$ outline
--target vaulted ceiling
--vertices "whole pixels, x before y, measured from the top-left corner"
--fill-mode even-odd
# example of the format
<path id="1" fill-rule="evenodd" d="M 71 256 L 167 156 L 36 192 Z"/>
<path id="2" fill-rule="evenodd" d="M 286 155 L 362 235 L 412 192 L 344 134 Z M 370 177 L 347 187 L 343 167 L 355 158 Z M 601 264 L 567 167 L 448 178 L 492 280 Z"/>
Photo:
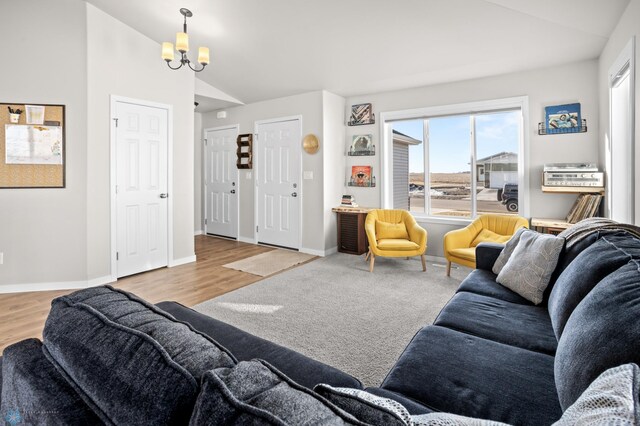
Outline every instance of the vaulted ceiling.
<path id="1" fill-rule="evenodd" d="M 427 85 L 550 66 L 598 57 L 629 0 L 290 0 L 86 0 L 158 42 L 173 41 L 181 26 L 180 6 L 188 8 L 195 14 L 188 22 L 192 49 L 201 45 L 211 47 L 212 64 L 198 78 L 246 103 L 323 89 L 345 96 Z"/>

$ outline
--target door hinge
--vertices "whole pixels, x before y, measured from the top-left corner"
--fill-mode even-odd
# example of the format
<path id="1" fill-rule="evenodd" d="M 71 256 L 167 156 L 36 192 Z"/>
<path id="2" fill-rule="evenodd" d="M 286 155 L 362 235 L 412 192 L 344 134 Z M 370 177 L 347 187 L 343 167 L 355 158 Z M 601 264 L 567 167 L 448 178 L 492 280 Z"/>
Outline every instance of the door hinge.
<path id="1" fill-rule="evenodd" d="M 256 226 L 256 232 L 258 232 L 259 228 L 260 227 Z"/>
<path id="2" fill-rule="evenodd" d="M 113 118 L 113 119 L 115 122 L 115 126 L 118 127 L 118 120 L 120 119 L 116 118 Z"/>
<path id="3" fill-rule="evenodd" d="M 206 147 L 207 143 L 207 139 L 204 139 L 204 144 Z"/>
<path id="4" fill-rule="evenodd" d="M 116 252 L 116 260 L 119 260 L 119 252 Z"/>
<path id="5" fill-rule="evenodd" d="M 115 193 L 118 194 L 118 185 L 116 185 L 115 188 Z"/>
<path id="6" fill-rule="evenodd" d="M 204 221 L 205 225 L 207 225 L 207 218 L 205 218 Z"/>

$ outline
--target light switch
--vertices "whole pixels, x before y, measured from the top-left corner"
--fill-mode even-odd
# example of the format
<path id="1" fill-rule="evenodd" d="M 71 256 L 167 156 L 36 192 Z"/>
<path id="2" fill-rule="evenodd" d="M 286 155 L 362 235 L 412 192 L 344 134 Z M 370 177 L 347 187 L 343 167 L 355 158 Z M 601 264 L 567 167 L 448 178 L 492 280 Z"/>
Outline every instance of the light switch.
<path id="1" fill-rule="evenodd" d="M 249 170 L 246 174 L 246 179 L 248 180 L 252 179 L 252 174 Z"/>
<path id="2" fill-rule="evenodd" d="M 304 171 L 303 178 L 306 180 L 312 180 L 313 178 L 313 171 Z"/>

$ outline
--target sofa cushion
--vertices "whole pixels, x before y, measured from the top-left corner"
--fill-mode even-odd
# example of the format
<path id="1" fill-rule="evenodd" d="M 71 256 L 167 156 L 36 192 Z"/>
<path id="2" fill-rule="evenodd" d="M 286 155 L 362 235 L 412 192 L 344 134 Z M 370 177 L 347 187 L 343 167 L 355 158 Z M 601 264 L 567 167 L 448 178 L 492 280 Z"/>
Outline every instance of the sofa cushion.
<path id="1" fill-rule="evenodd" d="M 482 229 L 479 233 L 471 243 L 470 246 L 475 247 L 479 244 L 483 242 L 504 243 L 508 241 L 511 237 L 511 235 L 502 235 L 494 232 L 488 229 Z"/>
<path id="2" fill-rule="evenodd" d="M 394 223 L 384 222 L 376 220 L 375 224 L 376 234 L 376 240 L 387 239 L 404 239 L 408 240 L 409 236 L 404 222 L 398 223 Z"/>
<path id="3" fill-rule="evenodd" d="M 561 417 L 562 412 L 558 401 L 553 372 L 554 358 L 548 355 L 503 344 L 438 326 L 427 326 L 416 334 L 382 384 L 382 388 L 402 394 L 423 404 L 432 409 L 467 416 L 521 425 L 533 425 L 550 424 Z"/>
<path id="4" fill-rule="evenodd" d="M 107 423 L 124 424 L 163 424 L 187 421 L 198 394 L 200 377 L 209 369 L 236 365 L 233 356 L 208 337 L 177 321 L 167 313 L 130 294 L 106 286 L 83 290 L 54 300 L 43 332 L 45 354 L 98 415 Z"/>
<path id="5" fill-rule="evenodd" d="M 463 259 L 471 262 L 475 262 L 475 250 L 474 246 L 469 248 L 463 248 L 453 249 L 449 251 L 449 254 L 455 257 Z"/>
<path id="6" fill-rule="evenodd" d="M 311 389 L 319 383 L 327 383 L 334 386 L 362 389 L 362 383 L 354 377 L 335 368 L 310 358 L 297 352 L 246 332 L 226 323 L 195 311 L 175 302 L 160 302 L 158 306 L 178 319 L 187 322 L 197 330 L 208 335 L 231 351 L 238 360 L 247 361 L 257 358 L 263 359 L 285 374 L 297 383 Z"/>
<path id="7" fill-rule="evenodd" d="M 421 247 L 416 243 L 406 239 L 382 239 L 377 242 L 378 249 L 392 251 L 390 250 L 407 251 L 411 251 L 419 249 Z"/>
<path id="8" fill-rule="evenodd" d="M 233 424 L 252 425 L 264 424 L 281 425 L 315 424 L 320 425 L 366 425 L 342 411 L 317 394 L 295 383 L 264 361 L 255 360 L 241 362 L 232 368 L 220 368 L 209 371 L 204 375 L 202 388 L 190 421 L 190 426 L 207 425 L 229 425 Z"/>
<path id="9" fill-rule="evenodd" d="M 629 363 L 640 364 L 640 328 L 637 323 L 640 316 L 640 265 L 637 260 L 633 260 L 609 275 L 599 283 L 595 287 L 579 304 L 569 318 L 559 341 L 556 354 L 555 375 L 559 398 L 563 408 L 568 408 L 601 373 L 610 368 Z"/>
<path id="10" fill-rule="evenodd" d="M 518 244 L 520 240 L 521 235 L 525 232 L 533 232 L 527 228 L 519 228 L 516 232 L 511 238 L 507 240 L 503 249 L 493 265 L 492 270 L 496 275 L 499 274 L 510 258 Z"/>
<path id="11" fill-rule="evenodd" d="M 564 245 L 564 239 L 550 235 L 531 232 L 523 232 L 517 245 L 509 259 L 498 275 L 496 281 L 512 290 L 537 305 L 542 303 L 544 292 L 548 285 L 552 274 L 557 264 L 560 253 Z"/>
<path id="12" fill-rule="evenodd" d="M 640 425 L 640 370 L 636 364 L 626 364 L 607 370 L 601 374 L 564 413 L 560 420 L 552 426 L 569 426 L 595 424 L 618 425 Z"/>
<path id="13" fill-rule="evenodd" d="M 80 425 L 101 424 L 100 420 L 72 387 L 48 360 L 43 353 L 41 341 L 35 339 L 27 339 L 5 348 L 2 360 L 2 388 L 0 408 L 0 418 L 6 420 L 6 424 L 59 425 Z"/>
<path id="14" fill-rule="evenodd" d="M 527 305 L 532 305 L 532 303 L 514 292 L 496 282 L 496 275 L 489 271 L 483 270 L 474 270 L 466 277 L 458 288 L 457 292 L 468 292 L 476 294 L 488 296 L 509 302 Z"/>
<path id="15" fill-rule="evenodd" d="M 506 302 L 498 299 L 466 292 L 456 294 L 440 313 L 433 325 L 449 328 L 483 338 L 529 350 L 536 351 L 551 355 L 555 353 L 557 343 L 547 310 L 543 307 Z"/>
<path id="16" fill-rule="evenodd" d="M 397 426 L 409 426 L 411 422 L 410 414 L 404 406 L 395 400 L 371 394 L 364 390 L 347 388 L 335 388 L 325 384 L 320 384 L 313 389 L 317 393 L 339 408 L 345 411 L 364 423 L 374 425 Z"/>
<path id="17" fill-rule="evenodd" d="M 576 307 L 582 300 L 595 286 L 599 282 L 609 274 L 618 269 L 634 257 L 640 258 L 640 240 L 622 235 L 611 235 L 603 237 L 580 253 L 558 278 L 549 298 L 548 307 L 556 337 L 560 338 L 568 318 Z"/>
<path id="18" fill-rule="evenodd" d="M 401 394 L 396 392 L 390 391 L 386 389 L 375 387 L 369 387 L 365 389 L 368 393 L 385 398 L 394 400 L 404 406 L 411 415 L 417 415 L 429 413 L 433 412 L 433 410 L 420 403 Z"/>

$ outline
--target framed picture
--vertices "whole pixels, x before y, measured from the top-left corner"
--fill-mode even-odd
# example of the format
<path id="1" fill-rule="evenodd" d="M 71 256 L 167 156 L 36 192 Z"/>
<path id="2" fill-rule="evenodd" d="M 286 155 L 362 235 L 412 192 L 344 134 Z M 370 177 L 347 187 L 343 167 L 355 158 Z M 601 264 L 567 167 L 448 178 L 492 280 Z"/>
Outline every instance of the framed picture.
<path id="1" fill-rule="evenodd" d="M 26 113 L 26 124 L 33 125 L 40 125 L 44 124 L 45 114 L 45 106 L 39 105 L 25 105 Z"/>
<path id="2" fill-rule="evenodd" d="M 549 106 L 545 108 L 545 119 L 546 129 L 548 134 L 559 133 L 568 133 L 579 132 L 582 121 L 581 120 L 581 110 L 580 103 L 575 103 L 573 104 L 569 104 L 553 106 Z"/>
<path id="3" fill-rule="evenodd" d="M 351 106 L 351 114 L 348 123 L 349 126 L 353 126 L 373 124 L 375 123 L 375 117 L 372 111 L 372 103 L 366 103 L 364 104 L 359 104 Z"/>
<path id="4" fill-rule="evenodd" d="M 352 166 L 351 176 L 349 186 L 366 187 L 376 186 L 375 185 L 372 175 L 372 166 Z"/>
<path id="5" fill-rule="evenodd" d="M 375 145 L 373 145 L 373 136 L 369 134 L 370 135 L 354 135 L 348 152 L 348 156 L 370 156 L 375 155 Z"/>

